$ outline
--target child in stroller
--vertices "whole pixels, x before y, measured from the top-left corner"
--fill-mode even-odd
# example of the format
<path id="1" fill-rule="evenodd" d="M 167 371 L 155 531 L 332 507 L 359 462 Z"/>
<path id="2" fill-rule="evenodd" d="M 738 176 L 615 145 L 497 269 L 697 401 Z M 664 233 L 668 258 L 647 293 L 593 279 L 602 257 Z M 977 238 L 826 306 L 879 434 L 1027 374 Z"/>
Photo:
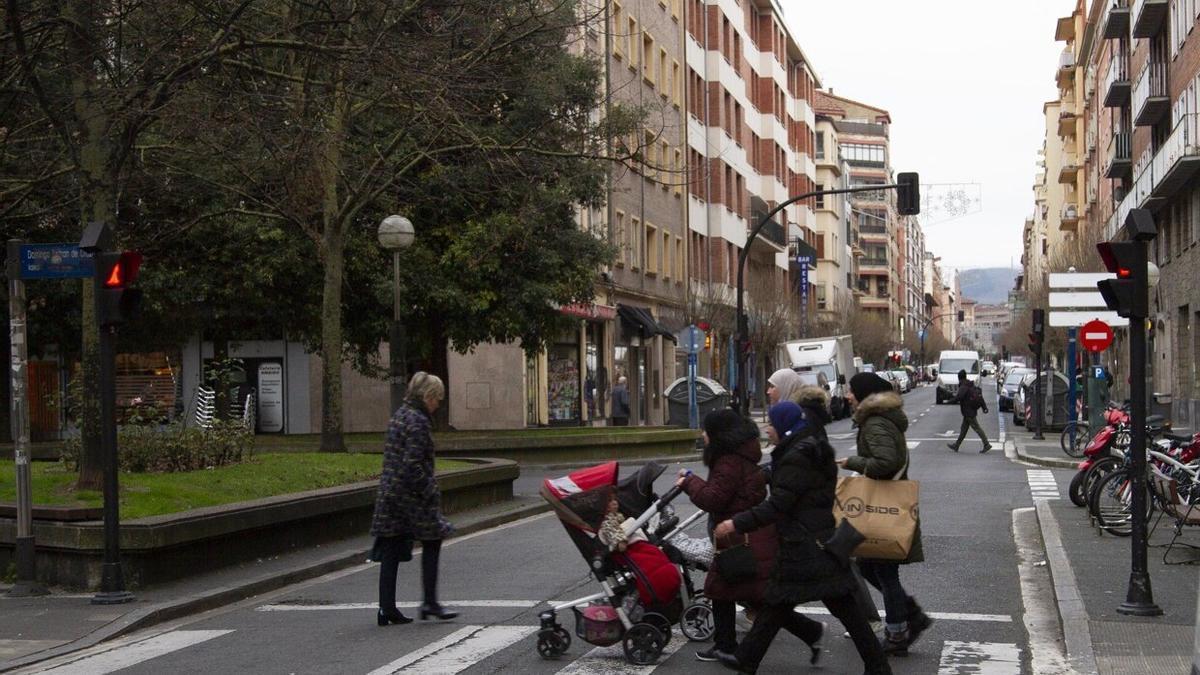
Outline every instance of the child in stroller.
<path id="1" fill-rule="evenodd" d="M 658 499 L 653 492 L 653 482 L 666 468 L 656 463 L 647 464 L 638 472 L 618 482 L 618 462 L 612 462 L 576 471 L 564 477 L 544 481 L 540 493 L 551 505 L 603 591 L 553 607 L 541 613 L 537 647 L 540 656 L 550 658 L 564 654 L 570 646 L 571 636 L 558 622 L 557 614 L 570 608 L 575 614 L 577 636 L 593 645 L 606 646 L 621 642 L 627 661 L 642 666 L 655 663 L 670 640 L 673 623 L 691 616 L 693 627 L 680 626 L 691 639 L 708 639 L 703 633 L 704 624 L 712 626 L 706 603 L 695 595 L 684 557 L 676 548 L 663 544 L 674 554 L 669 556 L 659 545 L 682 530 L 669 504 L 681 491 L 676 487 Z M 619 513 L 639 515 L 622 521 L 619 542 L 626 544 L 623 551 L 600 540 L 600 529 L 613 511 L 610 505 L 614 496 Z M 647 525 L 658 514 L 660 523 L 651 533 Z"/>

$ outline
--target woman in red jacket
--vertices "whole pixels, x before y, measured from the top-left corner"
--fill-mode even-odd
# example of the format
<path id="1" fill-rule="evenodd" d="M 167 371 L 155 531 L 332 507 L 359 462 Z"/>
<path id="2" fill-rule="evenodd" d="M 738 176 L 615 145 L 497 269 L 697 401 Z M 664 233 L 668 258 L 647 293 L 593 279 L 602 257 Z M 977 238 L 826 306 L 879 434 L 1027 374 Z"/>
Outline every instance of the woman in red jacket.
<path id="1" fill-rule="evenodd" d="M 709 513 L 709 533 L 720 522 L 761 503 L 767 495 L 765 474 L 758 463 L 762 458 L 758 427 L 754 422 L 743 418 L 733 409 L 721 409 L 708 414 L 703 421 L 705 448 L 702 459 L 709 472 L 707 481 L 685 471 L 677 481 L 697 507 Z M 778 545 L 775 528 L 769 525 L 748 535 L 749 543 L 758 563 L 758 576 L 753 580 L 737 584 L 730 584 L 721 579 L 714 569 L 710 569 L 705 579 L 704 592 L 712 604 L 714 627 L 713 648 L 696 653 L 700 661 L 718 661 L 718 653 L 733 654 L 737 649 L 736 624 L 736 602 L 751 606 L 762 603 L 766 584 L 774 565 Z"/>

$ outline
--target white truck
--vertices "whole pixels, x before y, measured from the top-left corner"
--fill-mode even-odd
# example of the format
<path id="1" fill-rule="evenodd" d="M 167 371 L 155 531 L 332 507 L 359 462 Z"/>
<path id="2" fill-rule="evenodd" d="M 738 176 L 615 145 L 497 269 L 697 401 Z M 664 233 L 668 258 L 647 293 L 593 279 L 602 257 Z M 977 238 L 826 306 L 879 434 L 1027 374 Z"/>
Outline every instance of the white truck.
<path id="1" fill-rule="evenodd" d="M 939 356 L 937 380 L 936 403 L 940 404 L 952 400 L 957 392 L 959 371 L 966 371 L 969 380 L 978 386 L 982 368 L 979 353 L 975 351 L 965 350 L 947 350 L 941 352 Z"/>
<path id="2" fill-rule="evenodd" d="M 846 400 L 849 379 L 856 373 L 852 339 L 850 335 L 835 336 L 788 341 L 779 345 L 779 363 L 790 367 L 797 372 L 811 371 L 820 373 L 827 380 L 831 399 L 831 411 L 835 419 L 840 419 L 849 415 L 849 406 Z"/>

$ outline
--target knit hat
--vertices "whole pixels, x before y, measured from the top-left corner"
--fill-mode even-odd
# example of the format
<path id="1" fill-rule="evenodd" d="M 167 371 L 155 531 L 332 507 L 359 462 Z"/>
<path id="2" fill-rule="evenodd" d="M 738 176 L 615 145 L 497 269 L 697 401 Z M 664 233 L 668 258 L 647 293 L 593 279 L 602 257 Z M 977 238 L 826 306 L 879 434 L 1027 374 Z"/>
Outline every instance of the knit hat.
<path id="1" fill-rule="evenodd" d="M 959 381 L 966 381 L 968 378 L 967 372 L 966 373 L 965 369 L 959 371 L 957 376 Z"/>
<path id="2" fill-rule="evenodd" d="M 874 373 L 861 372 L 855 375 L 850 380 L 850 388 L 856 399 L 861 402 L 871 395 L 877 393 L 890 392 L 894 390 L 890 383 Z"/>
<path id="3" fill-rule="evenodd" d="M 782 401 L 771 406 L 767 414 L 771 425 L 776 431 L 780 438 L 788 437 L 804 428 L 807 424 L 804 413 L 800 406 L 790 401 Z"/>

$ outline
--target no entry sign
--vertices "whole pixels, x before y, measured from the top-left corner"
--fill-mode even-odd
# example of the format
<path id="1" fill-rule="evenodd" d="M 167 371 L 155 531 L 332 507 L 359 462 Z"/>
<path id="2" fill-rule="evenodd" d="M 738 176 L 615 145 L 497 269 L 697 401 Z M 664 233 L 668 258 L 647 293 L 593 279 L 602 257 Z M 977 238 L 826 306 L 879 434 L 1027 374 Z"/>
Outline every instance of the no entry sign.
<path id="1" fill-rule="evenodd" d="M 1081 336 L 1081 342 L 1084 348 L 1091 352 L 1102 352 L 1110 346 L 1113 340 L 1114 336 L 1113 332 L 1110 326 L 1104 322 L 1099 320 L 1092 320 L 1082 326 L 1080 330 Z"/>

